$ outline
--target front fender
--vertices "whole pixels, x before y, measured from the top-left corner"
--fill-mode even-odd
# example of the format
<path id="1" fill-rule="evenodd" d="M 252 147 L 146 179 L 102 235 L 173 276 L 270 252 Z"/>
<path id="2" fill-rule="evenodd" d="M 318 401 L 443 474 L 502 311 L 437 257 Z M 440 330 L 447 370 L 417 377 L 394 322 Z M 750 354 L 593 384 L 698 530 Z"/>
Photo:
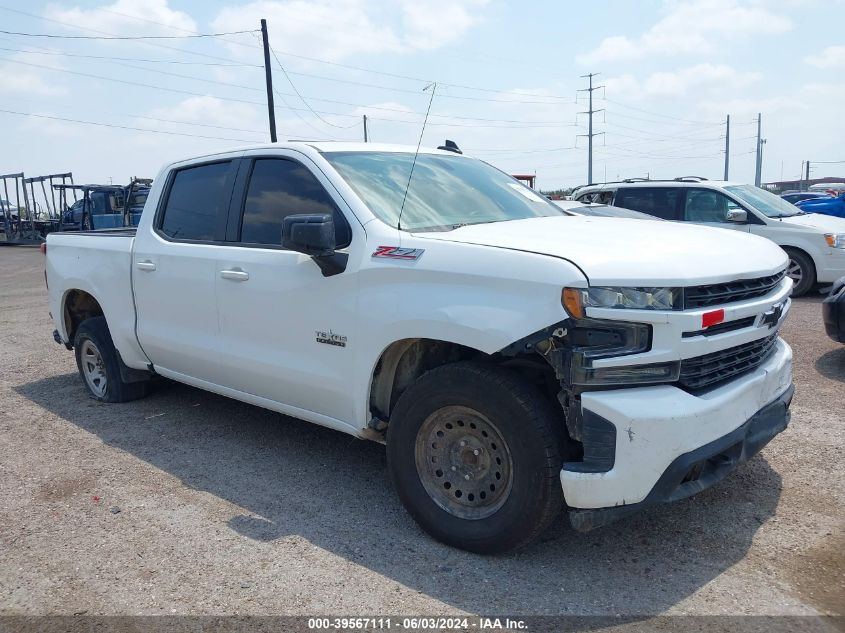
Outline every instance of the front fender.
<path id="1" fill-rule="evenodd" d="M 455 343 L 488 354 L 492 354 L 525 337 L 568 317 L 561 304 L 561 293 L 564 286 L 586 287 L 587 281 L 575 265 L 560 258 L 468 244 L 440 243 L 432 240 L 424 242 L 425 252 L 417 261 L 372 260 L 365 263 L 360 272 L 360 316 L 356 364 L 362 370 L 355 376 L 356 418 L 365 425 L 369 418 L 369 390 L 371 377 L 381 354 L 394 342 L 405 339 L 422 338 Z"/>

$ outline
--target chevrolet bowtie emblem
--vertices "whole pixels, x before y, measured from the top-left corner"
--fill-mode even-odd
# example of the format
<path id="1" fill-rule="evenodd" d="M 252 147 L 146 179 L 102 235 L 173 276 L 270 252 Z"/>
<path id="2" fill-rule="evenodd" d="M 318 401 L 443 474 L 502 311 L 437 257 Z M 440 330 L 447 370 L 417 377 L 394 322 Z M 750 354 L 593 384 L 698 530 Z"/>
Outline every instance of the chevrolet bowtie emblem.
<path id="1" fill-rule="evenodd" d="M 783 313 L 784 305 L 782 302 L 773 306 L 771 310 L 764 312 L 760 324 L 760 326 L 768 325 L 770 329 L 775 327 L 779 322 Z"/>

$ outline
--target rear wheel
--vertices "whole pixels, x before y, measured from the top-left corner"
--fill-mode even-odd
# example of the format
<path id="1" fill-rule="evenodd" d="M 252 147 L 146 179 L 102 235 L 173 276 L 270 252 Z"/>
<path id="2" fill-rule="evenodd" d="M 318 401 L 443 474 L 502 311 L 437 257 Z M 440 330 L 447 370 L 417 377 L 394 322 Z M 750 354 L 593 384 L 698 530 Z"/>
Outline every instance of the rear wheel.
<path id="1" fill-rule="evenodd" d="M 473 363 L 459 363 L 434 369 L 421 377 L 402 394 L 391 417 L 387 441 L 388 469 L 402 502 L 424 530 L 445 544 L 480 553 L 496 553 L 525 545 L 540 535 L 558 514 L 563 501 L 559 480 L 562 435 L 560 418 L 539 392 L 515 374 L 499 367 Z"/>
<path id="2" fill-rule="evenodd" d="M 75 357 L 80 375 L 91 397 L 101 402 L 126 402 L 144 397 L 148 390 L 148 382 L 125 382 L 120 371 L 122 362 L 114 345 L 104 317 L 88 318 L 80 324 L 74 338 Z"/>
<path id="3" fill-rule="evenodd" d="M 807 293 L 814 285 L 816 281 L 816 274 L 814 265 L 810 257 L 803 252 L 788 248 L 784 249 L 789 257 L 787 269 L 787 276 L 791 278 L 794 284 L 791 296 L 798 297 Z"/>

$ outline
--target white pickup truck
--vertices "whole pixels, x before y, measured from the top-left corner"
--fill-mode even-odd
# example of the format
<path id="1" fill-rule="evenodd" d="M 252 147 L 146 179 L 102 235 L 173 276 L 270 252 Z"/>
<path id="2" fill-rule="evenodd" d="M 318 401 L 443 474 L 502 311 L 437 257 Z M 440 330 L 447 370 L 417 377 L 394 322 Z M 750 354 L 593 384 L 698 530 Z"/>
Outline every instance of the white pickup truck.
<path id="1" fill-rule="evenodd" d="M 717 482 L 787 426 L 792 393 L 791 350 L 777 335 L 790 306 L 787 256 L 763 237 L 659 221 L 573 216 L 484 162 L 448 151 L 386 145 L 290 142 L 209 155 L 167 165 L 156 178 L 137 230 L 50 234 L 46 245 L 46 273 L 55 340 L 75 350 L 80 375 L 91 397 L 108 403 L 145 396 L 152 377 L 162 376 L 387 445 L 389 475 L 405 507 L 428 533 L 449 544 L 478 552 L 500 552 L 532 541 L 566 505 L 575 529 L 593 529 L 651 504 L 682 499 Z"/>

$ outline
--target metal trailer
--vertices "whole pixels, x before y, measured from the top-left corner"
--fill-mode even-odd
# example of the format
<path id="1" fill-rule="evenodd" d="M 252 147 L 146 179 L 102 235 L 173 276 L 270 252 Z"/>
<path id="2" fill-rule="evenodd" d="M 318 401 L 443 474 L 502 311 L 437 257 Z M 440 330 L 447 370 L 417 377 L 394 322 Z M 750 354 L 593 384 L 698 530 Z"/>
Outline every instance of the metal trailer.
<path id="1" fill-rule="evenodd" d="M 130 203 L 133 194 L 148 192 L 153 179 L 133 177 L 128 186 L 87 184 L 83 185 L 65 184 L 56 184 L 52 187 L 66 197 L 66 191 L 73 191 L 75 200 L 77 199 L 76 192 L 81 192 L 82 208 L 82 214 L 78 223 L 71 214 L 70 221 L 66 221 L 63 214 L 61 220 L 61 230 L 93 230 L 123 226 L 132 226 L 137 224 L 136 215 L 140 216 L 140 212 L 133 213 Z M 91 197 L 91 193 L 112 193 L 122 195 L 123 205 L 119 220 L 115 218 L 116 213 L 107 212 L 100 214 L 92 214 L 91 211 L 94 206 Z"/>
<path id="2" fill-rule="evenodd" d="M 2 215 L 0 225 L 5 239 L 0 244 L 11 245 L 36 245 L 41 243 L 49 232 L 61 229 L 61 217 L 67 205 L 67 198 L 64 192 L 58 194 L 54 188 L 55 180 L 62 184 L 73 183 L 72 173 L 53 174 L 28 178 L 22 172 L 12 174 L 0 175 L 5 202 L 2 206 Z M 43 204 L 38 201 L 36 184 L 40 186 Z M 14 204 L 10 196 L 10 184 L 14 199 Z M 49 190 L 45 183 L 49 183 Z"/>

